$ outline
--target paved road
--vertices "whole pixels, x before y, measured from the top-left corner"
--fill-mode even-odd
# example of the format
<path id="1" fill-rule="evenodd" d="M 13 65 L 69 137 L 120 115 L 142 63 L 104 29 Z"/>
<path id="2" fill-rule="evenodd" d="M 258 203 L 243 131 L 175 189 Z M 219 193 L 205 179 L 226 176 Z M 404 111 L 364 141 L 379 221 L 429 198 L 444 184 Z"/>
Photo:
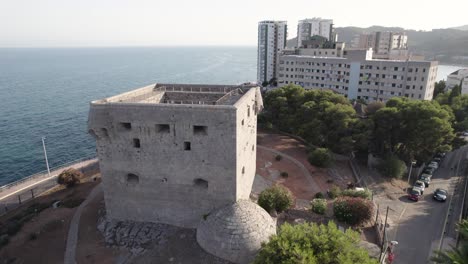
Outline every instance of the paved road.
<path id="1" fill-rule="evenodd" d="M 56 186 L 56 179 L 59 173 L 68 168 L 79 168 L 84 167 L 97 161 L 97 159 L 92 159 L 74 163 L 68 166 L 62 167 L 59 169 L 51 171 L 51 176 L 44 175 L 44 177 L 35 178 L 21 183 L 10 188 L 2 190 L 0 193 L 0 215 L 1 215 L 8 210 L 15 207 L 21 202 L 31 199 L 33 195 L 37 196 L 50 189 Z"/>
<path id="2" fill-rule="evenodd" d="M 452 202 L 454 207 L 459 206 L 459 196 L 453 196 L 454 191 L 455 185 L 459 184 L 457 176 L 464 173 L 463 168 L 457 168 L 458 163 L 464 166 L 467 149 L 463 148 L 454 152 L 448 153 L 441 166 L 434 174 L 431 185 L 424 192 L 423 199 L 418 202 L 412 202 L 406 199 L 406 197 L 401 197 L 399 202 L 404 204 L 403 208 L 400 212 L 400 221 L 389 235 L 390 240 L 395 240 L 399 243 L 395 252 L 395 264 L 402 264 L 406 263 L 419 264 L 428 263 L 433 251 L 439 248 L 441 244 L 442 233 L 446 217 L 449 223 L 446 229 L 446 235 L 443 236 L 442 245 L 443 248 L 448 248 L 454 241 L 456 234 L 454 230 L 456 220 L 456 212 L 447 216 L 450 201 L 443 203 L 437 202 L 432 199 L 432 192 L 437 188 L 443 188 L 448 190 L 450 194 L 449 199 L 453 197 Z"/>

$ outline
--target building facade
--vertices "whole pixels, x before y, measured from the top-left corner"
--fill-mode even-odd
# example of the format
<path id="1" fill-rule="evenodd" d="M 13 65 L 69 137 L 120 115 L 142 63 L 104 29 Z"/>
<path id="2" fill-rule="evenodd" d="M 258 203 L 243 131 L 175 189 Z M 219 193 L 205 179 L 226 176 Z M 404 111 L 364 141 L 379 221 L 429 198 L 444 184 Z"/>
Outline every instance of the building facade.
<path id="1" fill-rule="evenodd" d="M 356 35 L 351 44 L 351 48 L 362 49 L 366 49 L 373 48 L 373 57 L 376 59 L 386 59 L 403 60 L 409 57 L 408 47 L 407 43 L 408 39 L 405 33 L 389 32 L 375 32 L 371 33 L 368 33 Z"/>
<path id="2" fill-rule="evenodd" d="M 468 85 L 464 84 L 464 83 L 468 82 L 468 69 L 460 69 L 456 71 L 447 76 L 446 87 L 447 90 L 451 90 L 454 86 L 462 84 L 462 94 L 468 94 Z"/>
<path id="3" fill-rule="evenodd" d="M 91 102 L 88 123 L 89 132 L 95 137 L 102 179 L 107 214 L 111 219 L 156 222 L 191 228 L 196 227 L 201 219 L 213 210 L 242 199 L 249 199 L 256 168 L 256 136 L 257 114 L 263 107 L 260 88 L 251 86 L 205 85 L 155 84 L 116 96 Z"/>
<path id="4" fill-rule="evenodd" d="M 294 55 L 286 54 L 280 55 L 279 70 L 279 87 L 294 83 L 308 89 L 326 89 L 334 91 L 352 99 L 363 99 L 369 101 L 386 101 L 393 97 L 402 96 L 412 99 L 427 100 L 432 100 L 437 71 L 437 62 L 431 61 L 414 61 L 382 60 L 372 59 L 372 50 L 344 50 L 342 57 L 332 54 L 324 54 L 323 50 L 321 54 L 310 55 L 300 49 Z"/>
<path id="5" fill-rule="evenodd" d="M 301 47 L 303 41 L 308 40 L 310 37 L 318 35 L 323 37 L 330 41 L 336 41 L 334 36 L 333 23 L 332 19 L 313 18 L 309 19 L 305 19 L 298 22 L 297 37 L 297 47 Z"/>
<path id="6" fill-rule="evenodd" d="M 258 25 L 258 39 L 257 62 L 257 83 L 261 85 L 262 83 L 269 82 L 272 80 L 277 78 L 278 74 L 277 69 L 279 52 L 286 48 L 287 34 L 287 21 L 261 21 Z"/>

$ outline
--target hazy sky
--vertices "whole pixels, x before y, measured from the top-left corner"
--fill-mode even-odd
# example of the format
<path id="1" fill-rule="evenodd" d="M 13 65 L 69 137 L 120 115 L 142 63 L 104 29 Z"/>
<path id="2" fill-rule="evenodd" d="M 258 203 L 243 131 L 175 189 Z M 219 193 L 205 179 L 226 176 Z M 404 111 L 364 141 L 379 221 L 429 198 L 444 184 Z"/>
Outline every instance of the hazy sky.
<path id="1" fill-rule="evenodd" d="M 0 47 L 61 46 L 111 46 L 146 45 L 257 45 L 257 23 L 261 20 L 288 20 L 289 37 L 295 37 L 298 19 L 314 17 L 331 18 L 337 27 L 350 26 L 366 27 L 371 25 L 398 26 L 410 29 L 430 30 L 434 28 L 444 28 L 468 24 L 468 0 L 437 1 L 433 0 L 317 0 L 233 0 L 229 1 L 217 0 L 99 0 L 0 0 Z"/>

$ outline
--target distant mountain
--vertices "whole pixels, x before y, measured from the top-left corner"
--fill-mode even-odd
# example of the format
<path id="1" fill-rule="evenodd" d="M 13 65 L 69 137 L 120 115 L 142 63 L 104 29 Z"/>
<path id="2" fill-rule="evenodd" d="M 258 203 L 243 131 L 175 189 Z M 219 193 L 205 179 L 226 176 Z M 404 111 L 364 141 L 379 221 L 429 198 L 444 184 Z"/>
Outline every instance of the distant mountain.
<path id="1" fill-rule="evenodd" d="M 468 30 L 468 25 L 462 25 L 464 26 L 454 27 L 451 29 L 456 29 L 466 31 Z"/>
<path id="2" fill-rule="evenodd" d="M 459 64 L 468 65 L 468 25 L 460 27 L 457 29 L 435 29 L 431 31 L 425 31 L 407 30 L 397 27 L 390 27 L 374 26 L 366 28 L 352 27 L 344 27 L 335 29 L 338 34 L 338 40 L 344 42 L 349 46 L 351 41 L 355 35 L 363 33 L 369 33 L 375 31 L 384 31 L 405 32 L 408 36 L 408 45 L 413 54 L 418 54 L 426 56 L 426 59 L 439 61 L 446 64 Z M 288 40 L 287 45 L 289 47 L 294 47 L 296 44 L 296 38 Z M 462 28 L 467 28 L 467 31 L 459 30 Z"/>

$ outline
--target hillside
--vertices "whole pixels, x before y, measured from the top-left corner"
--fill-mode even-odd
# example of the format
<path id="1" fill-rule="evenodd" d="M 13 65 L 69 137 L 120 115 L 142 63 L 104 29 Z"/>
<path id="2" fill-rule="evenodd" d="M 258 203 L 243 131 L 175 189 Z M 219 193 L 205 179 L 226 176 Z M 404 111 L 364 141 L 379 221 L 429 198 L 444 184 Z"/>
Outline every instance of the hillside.
<path id="1" fill-rule="evenodd" d="M 462 25 L 464 26 L 454 27 L 451 29 L 456 29 L 466 31 L 468 31 L 468 25 Z"/>
<path id="2" fill-rule="evenodd" d="M 348 27 L 336 28 L 339 40 L 345 42 L 349 45 L 354 36 L 357 34 L 375 31 L 403 31 L 407 33 L 408 37 L 408 45 L 410 50 L 415 54 L 422 54 L 428 59 L 434 59 L 447 64 L 461 64 L 468 65 L 468 31 L 459 30 L 462 28 L 468 28 L 468 24 L 467 26 L 458 27 L 458 29 L 436 29 L 429 31 L 403 30 L 403 28 L 374 26 L 368 28 Z M 287 47 L 293 47 L 297 40 L 295 38 L 288 40 Z"/>

